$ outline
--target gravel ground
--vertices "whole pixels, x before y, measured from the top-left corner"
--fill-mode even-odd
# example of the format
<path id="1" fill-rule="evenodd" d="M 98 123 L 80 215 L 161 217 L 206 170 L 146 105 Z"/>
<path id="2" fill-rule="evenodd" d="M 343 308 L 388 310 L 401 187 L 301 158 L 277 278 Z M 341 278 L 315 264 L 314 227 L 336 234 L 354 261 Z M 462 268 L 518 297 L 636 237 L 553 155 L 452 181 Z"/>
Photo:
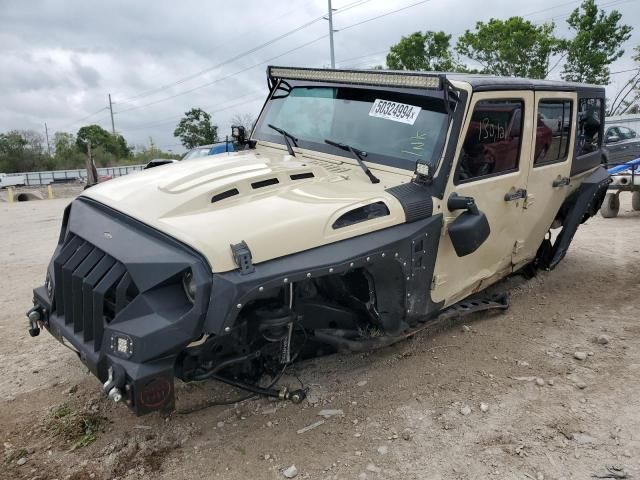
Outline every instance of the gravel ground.
<path id="1" fill-rule="evenodd" d="M 24 313 L 30 305 L 32 288 L 42 283 L 45 269 L 56 242 L 62 212 L 69 199 L 12 204 L 0 203 L 1 246 L 0 307 L 0 436 L 4 450 L 0 478 L 39 479 L 191 479 L 195 478 L 256 479 L 308 478 L 315 479 L 568 479 L 640 478 L 640 322 L 638 318 L 640 277 L 640 212 L 631 212 L 627 202 L 616 219 L 592 218 L 580 229 L 566 259 L 556 270 L 527 281 L 516 276 L 495 288 L 512 292 L 511 308 L 504 313 L 467 316 L 465 323 L 431 335 L 425 334 L 370 355 L 332 355 L 297 365 L 283 381 L 297 387 L 299 381 L 310 388 L 310 399 L 299 406 L 258 399 L 183 415 L 134 417 L 124 406 L 112 405 L 101 395 L 99 382 L 85 371 L 75 356 L 45 333 L 34 339 L 28 337 Z M 194 405 L 206 398 L 235 394 L 214 383 L 177 386 L 178 406 Z M 335 410 L 326 419 L 318 414 L 323 410 Z"/>

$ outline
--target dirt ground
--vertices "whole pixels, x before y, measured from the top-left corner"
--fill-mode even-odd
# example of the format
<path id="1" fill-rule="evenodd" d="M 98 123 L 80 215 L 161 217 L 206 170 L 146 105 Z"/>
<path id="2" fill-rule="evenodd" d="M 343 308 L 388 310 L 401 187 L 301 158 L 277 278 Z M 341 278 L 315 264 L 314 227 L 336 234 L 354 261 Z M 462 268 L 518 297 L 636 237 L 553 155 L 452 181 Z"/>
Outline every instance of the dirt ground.
<path id="1" fill-rule="evenodd" d="M 44 332 L 37 339 L 28 336 L 24 313 L 30 305 L 32 288 L 41 284 L 57 237 L 62 211 L 68 199 L 13 204 L 0 203 L 0 421 L 4 457 L 0 457 L 0 479 L 49 479 L 283 479 L 283 471 L 295 464 L 298 479 L 551 479 L 640 478 L 640 221 L 640 212 L 632 212 L 627 201 L 617 219 L 592 218 L 580 229 L 566 258 L 556 270 L 527 281 L 517 276 L 498 287 L 512 292 L 511 308 L 504 313 L 474 315 L 461 324 L 433 335 L 423 335 L 369 355 L 332 355 L 292 367 L 284 382 L 296 387 L 299 381 L 310 388 L 309 401 L 296 405 L 257 399 L 183 415 L 134 417 L 123 405 L 114 405 L 102 396 L 99 382 L 85 371 L 76 356 Z M 218 395 L 236 395 L 214 383 L 177 386 L 179 408 Z M 344 413 L 324 419 L 317 414 L 323 409 L 338 409 Z M 301 434 L 297 431 L 321 420 L 325 422 Z"/>

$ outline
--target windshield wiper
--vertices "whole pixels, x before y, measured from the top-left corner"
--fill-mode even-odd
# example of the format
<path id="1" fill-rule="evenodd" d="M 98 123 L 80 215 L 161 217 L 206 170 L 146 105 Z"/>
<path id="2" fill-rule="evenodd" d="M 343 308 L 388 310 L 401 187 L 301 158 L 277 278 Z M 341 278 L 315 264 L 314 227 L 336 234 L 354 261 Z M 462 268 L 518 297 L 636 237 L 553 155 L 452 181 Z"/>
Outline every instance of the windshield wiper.
<path id="1" fill-rule="evenodd" d="M 287 148 L 289 155 L 296 157 L 291 144 L 290 139 L 294 144 L 297 148 L 297 143 L 298 139 L 286 131 L 282 129 L 271 124 L 268 124 L 268 127 L 283 135 Z"/>
<path id="2" fill-rule="evenodd" d="M 376 184 L 380 182 L 380 181 L 369 169 L 364 162 L 362 158 L 367 156 L 367 152 L 363 151 L 342 143 L 336 142 L 325 138 L 324 142 L 330 145 L 345 151 L 349 151 L 356 160 L 364 172 L 370 179 L 371 183 Z"/>

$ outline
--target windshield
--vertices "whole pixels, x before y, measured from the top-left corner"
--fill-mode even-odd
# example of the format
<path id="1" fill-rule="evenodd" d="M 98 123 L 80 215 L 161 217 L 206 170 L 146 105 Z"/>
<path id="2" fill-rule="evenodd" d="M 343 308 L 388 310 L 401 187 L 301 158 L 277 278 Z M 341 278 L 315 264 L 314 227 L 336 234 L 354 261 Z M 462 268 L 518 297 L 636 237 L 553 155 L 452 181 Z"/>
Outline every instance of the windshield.
<path id="1" fill-rule="evenodd" d="M 293 87 L 289 92 L 278 90 L 267 104 L 254 133 L 254 138 L 284 144 L 283 136 L 273 131 L 268 125 L 274 125 L 295 137 L 299 147 L 349 157 L 349 153 L 325 143 L 325 139 L 350 146 L 368 153 L 365 162 L 383 164 L 413 171 L 418 160 L 435 165 L 443 143 L 447 125 L 447 116 L 442 98 L 393 91 L 346 87 L 305 87 Z"/>
<path id="2" fill-rule="evenodd" d="M 197 147 L 189 151 L 181 160 L 185 160 L 208 156 L 211 149 L 211 145 L 207 146 L 201 147 Z"/>

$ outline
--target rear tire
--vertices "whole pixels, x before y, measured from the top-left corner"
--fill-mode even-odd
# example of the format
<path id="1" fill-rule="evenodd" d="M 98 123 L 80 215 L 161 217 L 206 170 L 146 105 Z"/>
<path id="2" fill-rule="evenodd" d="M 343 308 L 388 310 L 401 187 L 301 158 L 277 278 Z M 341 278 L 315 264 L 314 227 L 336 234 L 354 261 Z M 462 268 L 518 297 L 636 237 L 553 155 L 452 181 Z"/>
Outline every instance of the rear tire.
<path id="1" fill-rule="evenodd" d="M 619 211 L 620 204 L 618 195 L 613 193 L 607 193 L 601 207 L 600 211 L 601 215 L 605 218 L 613 218 L 617 216 Z"/>
<path id="2" fill-rule="evenodd" d="M 640 191 L 637 191 L 632 193 L 632 200 L 631 205 L 632 203 L 632 209 L 636 211 L 640 211 Z"/>

